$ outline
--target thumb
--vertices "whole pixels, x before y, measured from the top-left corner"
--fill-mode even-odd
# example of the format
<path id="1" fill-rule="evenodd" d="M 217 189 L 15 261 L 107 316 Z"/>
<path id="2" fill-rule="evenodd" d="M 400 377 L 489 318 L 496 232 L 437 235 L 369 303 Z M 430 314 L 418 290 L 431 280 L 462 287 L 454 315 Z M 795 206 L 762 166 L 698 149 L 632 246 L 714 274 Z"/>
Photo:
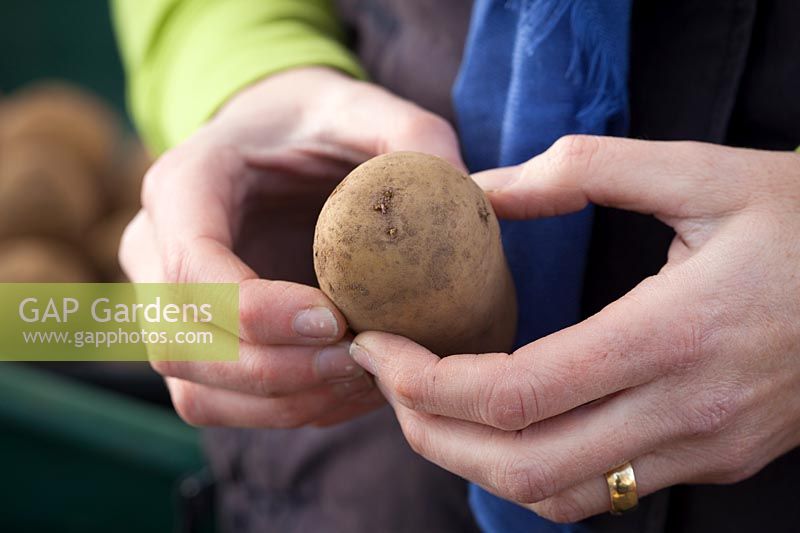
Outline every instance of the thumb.
<path id="1" fill-rule="evenodd" d="M 466 167 L 461 157 L 458 138 L 451 124 L 445 119 L 383 89 L 368 83 L 352 81 L 353 90 L 347 92 L 346 100 L 337 106 L 337 120 L 334 121 L 337 126 L 330 134 L 341 143 L 369 157 L 396 151 L 416 151 L 441 157 L 466 173 Z"/>
<path id="2" fill-rule="evenodd" d="M 521 165 L 484 171 L 473 175 L 473 179 L 486 191 L 500 217 L 522 219 L 553 216 L 578 211 L 590 203 L 656 215 L 669 223 L 670 219 L 713 215 L 728 210 L 740 200 L 737 196 L 742 188 L 728 181 L 724 186 L 708 176 L 723 175 L 735 180 L 739 172 L 731 149 L 708 144 L 689 142 L 658 142 L 595 136 L 578 135 L 562 137 L 547 151 Z"/>
<path id="3" fill-rule="evenodd" d="M 411 113 L 404 113 L 402 118 L 394 122 L 391 128 L 385 131 L 379 136 L 378 140 L 381 145 L 379 153 L 408 150 L 436 155 L 446 160 L 464 173 L 468 173 L 466 166 L 462 159 L 456 133 L 450 124 L 443 118 L 413 106 L 414 108 Z"/>

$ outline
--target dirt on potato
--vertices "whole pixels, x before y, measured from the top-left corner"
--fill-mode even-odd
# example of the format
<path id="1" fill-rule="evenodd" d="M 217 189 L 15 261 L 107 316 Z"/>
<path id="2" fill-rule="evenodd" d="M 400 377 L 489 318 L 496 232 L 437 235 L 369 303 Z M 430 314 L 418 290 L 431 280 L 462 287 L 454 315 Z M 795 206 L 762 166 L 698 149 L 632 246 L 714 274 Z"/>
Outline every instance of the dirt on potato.
<path id="1" fill-rule="evenodd" d="M 355 331 L 378 330 L 404 335 L 440 354 L 509 350 L 516 327 L 516 304 L 513 284 L 503 252 L 498 221 L 484 193 L 471 178 L 440 158 L 413 152 L 396 152 L 374 158 L 355 169 L 332 193 L 319 216 L 314 240 L 314 264 L 320 287 L 342 311 Z"/>

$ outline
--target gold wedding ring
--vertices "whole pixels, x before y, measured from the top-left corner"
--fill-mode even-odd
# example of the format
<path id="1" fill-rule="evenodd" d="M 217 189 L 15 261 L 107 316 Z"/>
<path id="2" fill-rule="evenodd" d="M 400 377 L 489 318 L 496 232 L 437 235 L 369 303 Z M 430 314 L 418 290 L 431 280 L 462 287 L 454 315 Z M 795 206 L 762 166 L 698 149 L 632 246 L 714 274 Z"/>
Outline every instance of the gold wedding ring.
<path id="1" fill-rule="evenodd" d="M 606 473 L 606 479 L 610 493 L 611 507 L 611 513 L 617 515 L 621 514 L 636 507 L 638 503 L 638 497 L 636 481 L 631 463 L 628 462 Z"/>

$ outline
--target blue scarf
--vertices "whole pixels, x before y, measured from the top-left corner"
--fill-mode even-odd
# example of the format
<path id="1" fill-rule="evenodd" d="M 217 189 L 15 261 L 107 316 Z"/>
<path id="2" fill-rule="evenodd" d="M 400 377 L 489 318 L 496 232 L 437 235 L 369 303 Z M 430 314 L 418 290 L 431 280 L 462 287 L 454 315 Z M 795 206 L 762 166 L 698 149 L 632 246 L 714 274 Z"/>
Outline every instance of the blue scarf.
<path id="1" fill-rule="evenodd" d="M 546 150 L 558 137 L 573 133 L 626 135 L 628 118 L 627 107 L 628 46 L 631 0 L 475 0 L 464 58 L 452 93 L 464 158 L 471 171 L 518 164 Z M 593 215 L 591 206 L 576 214 L 531 221 L 502 221 L 501 226 L 504 246 L 516 285 L 520 312 L 516 343 L 518 347 L 579 321 L 583 278 Z M 561 526 L 544 520 L 533 513 L 473 486 L 469 498 L 478 523 L 486 532 L 570 532 L 581 531 L 580 526 Z"/>

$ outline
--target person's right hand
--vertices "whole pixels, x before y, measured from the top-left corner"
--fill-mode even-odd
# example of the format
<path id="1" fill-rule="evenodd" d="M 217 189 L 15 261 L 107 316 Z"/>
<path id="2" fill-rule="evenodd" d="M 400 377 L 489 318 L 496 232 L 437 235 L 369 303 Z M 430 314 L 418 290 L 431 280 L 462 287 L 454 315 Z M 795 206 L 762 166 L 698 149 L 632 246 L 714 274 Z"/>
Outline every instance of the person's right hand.
<path id="1" fill-rule="evenodd" d="M 176 410 L 189 424 L 246 427 L 296 427 L 311 423 L 323 425 L 345 421 L 384 403 L 371 378 L 348 356 L 349 340 L 345 318 L 319 289 L 310 286 L 314 281 L 311 245 L 317 215 L 328 194 L 352 167 L 375 155 L 396 150 L 414 150 L 438 155 L 463 168 L 455 135 L 446 121 L 374 85 L 358 81 L 327 68 L 301 68 L 270 76 L 235 95 L 201 130 L 159 159 L 145 177 L 142 194 L 143 208 L 127 228 L 121 244 L 120 262 L 132 282 L 235 282 L 240 284 L 240 359 L 236 362 L 153 362 L 154 369 L 165 376 Z"/>

